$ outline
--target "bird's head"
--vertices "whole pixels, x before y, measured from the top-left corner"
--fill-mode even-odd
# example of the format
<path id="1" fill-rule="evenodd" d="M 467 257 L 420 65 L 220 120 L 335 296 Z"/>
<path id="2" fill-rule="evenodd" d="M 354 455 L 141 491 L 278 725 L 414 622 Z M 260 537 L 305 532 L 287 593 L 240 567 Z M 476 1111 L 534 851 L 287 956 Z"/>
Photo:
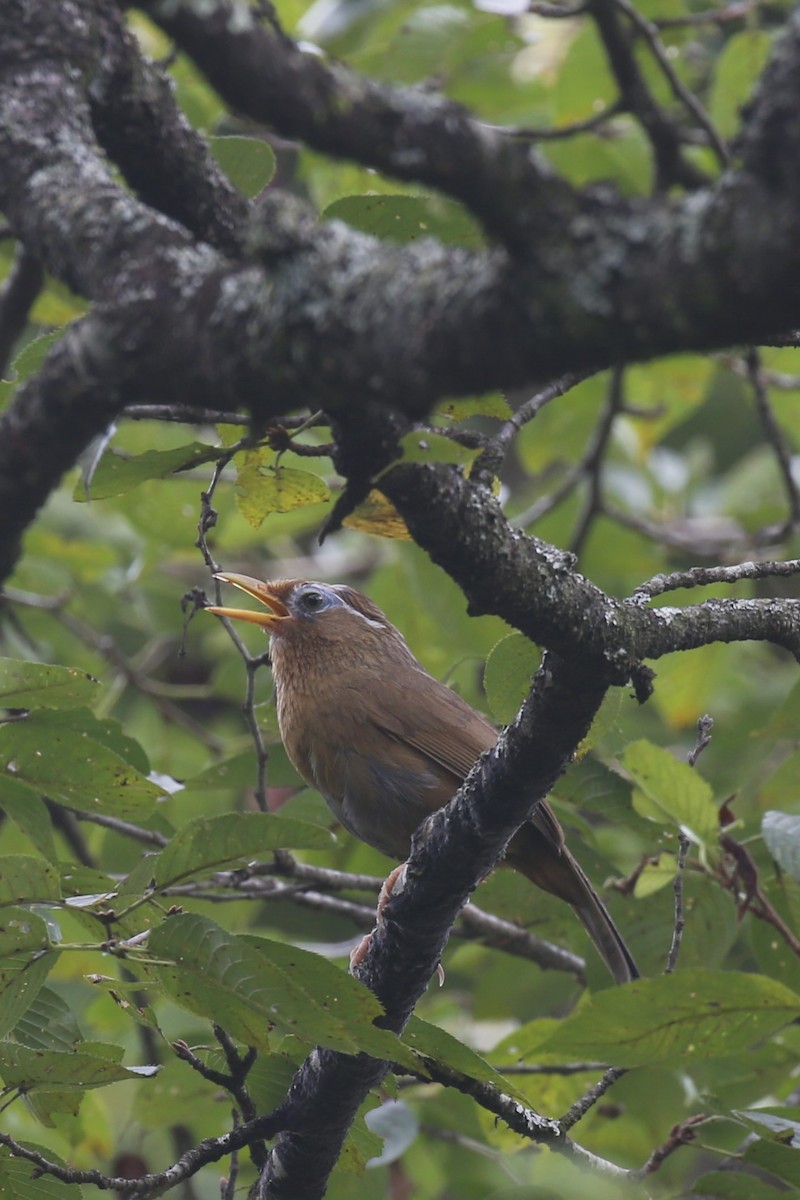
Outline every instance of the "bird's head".
<path id="1" fill-rule="evenodd" d="M 225 572 L 217 574 L 217 578 L 229 583 L 261 602 L 268 611 L 210 606 L 205 611 L 259 625 L 274 638 L 281 640 L 315 638 L 352 641 L 370 634 L 374 636 L 388 633 L 399 636 L 382 611 L 360 592 L 346 585 L 318 583 L 305 580 L 284 580 L 265 582 L 244 575 Z"/>

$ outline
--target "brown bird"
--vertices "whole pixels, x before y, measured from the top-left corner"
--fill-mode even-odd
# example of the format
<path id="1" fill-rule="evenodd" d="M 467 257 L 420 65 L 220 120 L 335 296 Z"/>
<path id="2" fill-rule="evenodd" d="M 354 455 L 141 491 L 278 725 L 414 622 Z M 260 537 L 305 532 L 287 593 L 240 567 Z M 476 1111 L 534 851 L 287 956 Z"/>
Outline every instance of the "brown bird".
<path id="1" fill-rule="evenodd" d="M 431 676 L 414 657 L 401 634 L 368 598 L 351 587 L 296 580 L 265 582 L 228 572 L 217 575 L 263 603 L 269 612 L 208 606 L 209 612 L 259 625 L 269 633 L 280 731 L 289 758 L 305 781 L 320 791 L 342 825 L 355 836 L 394 859 L 406 859 L 412 834 L 426 817 L 451 799 L 481 753 L 495 745 L 498 732 L 457 694 Z M 510 842 L 505 861 L 542 889 L 571 904 L 617 983 L 638 977 L 636 965 L 612 919 L 581 868 L 565 845 L 564 833 L 548 803 L 543 802 Z"/>

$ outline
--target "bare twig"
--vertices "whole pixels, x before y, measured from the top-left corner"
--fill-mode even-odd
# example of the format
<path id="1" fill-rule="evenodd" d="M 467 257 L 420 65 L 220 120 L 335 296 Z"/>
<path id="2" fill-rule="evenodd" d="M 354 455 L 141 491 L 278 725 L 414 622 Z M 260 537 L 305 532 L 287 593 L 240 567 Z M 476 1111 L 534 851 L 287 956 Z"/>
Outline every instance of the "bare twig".
<path id="1" fill-rule="evenodd" d="M 626 1070 L 622 1068 L 610 1068 L 604 1074 L 601 1079 L 576 1102 L 558 1122 L 562 1130 L 566 1132 L 571 1128 L 588 1112 L 616 1081 L 626 1074 Z"/>
<path id="2" fill-rule="evenodd" d="M 586 118 L 560 126 L 552 127 L 508 126 L 485 123 L 483 127 L 519 140 L 540 141 L 564 140 L 580 134 L 597 130 L 625 110 L 621 100 L 617 100 Z"/>
<path id="3" fill-rule="evenodd" d="M 68 1184 L 90 1183 L 102 1190 L 114 1191 L 133 1200 L 141 1200 L 158 1194 L 195 1175 L 203 1166 L 216 1161 L 251 1143 L 253 1139 L 274 1136 L 284 1125 L 283 1111 L 279 1110 L 237 1127 L 229 1133 L 216 1138 L 205 1139 L 192 1148 L 166 1169 L 134 1179 L 108 1176 L 95 1169 L 82 1170 L 63 1166 L 46 1158 L 42 1153 L 18 1142 L 8 1134 L 0 1132 L 0 1144 L 8 1148 L 11 1154 L 34 1164 L 40 1174 L 54 1177 Z"/>
<path id="4" fill-rule="evenodd" d="M 745 358 L 749 380 L 752 386 L 758 418 L 775 456 L 786 494 L 790 514 L 785 523 L 777 529 L 772 528 L 762 531 L 760 541 L 781 538 L 796 529 L 800 523 L 800 491 L 793 476 L 791 451 L 774 413 L 768 395 L 766 383 L 762 372 L 760 355 L 757 349 L 751 347 Z"/>
<path id="5" fill-rule="evenodd" d="M 764 894 L 759 884 L 758 867 L 746 847 L 728 834 L 721 834 L 720 844 L 734 864 L 734 869 L 728 873 L 722 865 L 719 872 L 723 884 L 737 896 L 740 918 L 747 911 L 769 924 L 776 930 L 796 956 L 800 957 L 800 940 L 786 924 L 780 915 Z"/>
<path id="6" fill-rule="evenodd" d="M 684 104 L 699 126 L 705 133 L 722 167 L 726 167 L 730 161 L 730 155 L 728 149 L 709 116 L 696 96 L 683 84 L 672 65 L 659 35 L 659 29 L 628 0 L 616 0 L 617 5 L 625 12 L 634 27 L 644 38 L 669 84 L 675 98 Z"/>
<path id="7" fill-rule="evenodd" d="M 574 554 L 580 554 L 593 522 L 602 510 L 601 481 L 603 458 L 613 431 L 615 421 L 624 404 L 624 368 L 618 367 L 611 370 L 606 405 L 582 461 L 583 476 L 588 480 L 588 494 L 570 543 L 570 548 Z"/>
<path id="8" fill-rule="evenodd" d="M 692 1142 L 697 1136 L 697 1127 L 707 1119 L 706 1114 L 700 1113 L 692 1116 L 674 1126 L 665 1142 L 654 1150 L 643 1167 L 639 1171 L 631 1173 L 634 1178 L 644 1178 L 658 1170 L 665 1160 L 676 1150 Z"/>
<path id="9" fill-rule="evenodd" d="M 684 888 L 685 869 L 691 841 L 681 828 L 678 837 L 679 848 L 676 861 L 676 875 L 673 883 L 674 903 L 674 919 L 672 937 L 665 968 L 665 974 L 673 973 L 677 965 L 685 927 Z M 697 722 L 697 736 L 695 745 L 687 757 L 688 764 L 694 768 L 700 755 L 711 742 L 711 730 L 713 726 L 713 719 L 708 715 L 704 715 Z"/>
<path id="10" fill-rule="evenodd" d="M 788 577 L 800 573 L 800 559 L 780 561 L 745 562 L 729 567 L 696 567 L 683 571 L 658 575 L 637 587 L 632 594 L 631 601 L 643 604 L 655 596 L 677 589 L 711 585 L 721 583 L 732 584 L 747 580 L 763 579 L 773 577 Z"/>

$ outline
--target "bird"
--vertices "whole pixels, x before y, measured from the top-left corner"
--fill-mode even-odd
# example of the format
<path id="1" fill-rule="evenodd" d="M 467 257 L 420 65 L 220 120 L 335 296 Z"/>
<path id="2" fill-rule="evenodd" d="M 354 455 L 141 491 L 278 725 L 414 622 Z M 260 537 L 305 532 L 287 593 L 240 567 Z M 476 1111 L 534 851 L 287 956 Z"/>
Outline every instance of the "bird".
<path id="1" fill-rule="evenodd" d="M 341 825 L 353 835 L 397 861 L 408 857 L 412 835 L 425 818 L 452 798 L 480 755 L 497 743 L 498 731 L 450 687 L 430 675 L 411 652 L 402 634 L 367 596 L 350 586 L 293 579 L 266 582 L 238 573 L 220 572 L 215 576 L 260 601 L 264 608 L 256 610 L 207 605 L 209 613 L 258 625 L 268 634 L 280 733 L 289 758 L 303 779 L 322 794 Z M 571 904 L 617 984 L 628 982 L 639 976 L 634 959 L 601 899 L 566 845 L 564 832 L 548 802 L 542 801 L 508 844 L 504 861 L 541 889 Z"/>

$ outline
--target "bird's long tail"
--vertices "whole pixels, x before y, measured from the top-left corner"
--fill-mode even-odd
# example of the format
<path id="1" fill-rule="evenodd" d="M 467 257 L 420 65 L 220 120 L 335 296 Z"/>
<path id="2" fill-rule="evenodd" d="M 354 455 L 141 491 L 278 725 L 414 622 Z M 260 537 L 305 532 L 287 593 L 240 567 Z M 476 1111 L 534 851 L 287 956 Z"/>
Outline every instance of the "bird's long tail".
<path id="1" fill-rule="evenodd" d="M 635 962 L 624 940 L 606 907 L 597 895 L 592 886 L 579 865 L 573 860 L 576 871 L 580 876 L 586 892 L 579 903 L 573 903 L 572 907 L 589 934 L 596 949 L 608 967 L 615 981 L 619 984 L 628 982 L 639 977 L 639 972 Z"/>
<path id="2" fill-rule="evenodd" d="M 505 861 L 536 885 L 569 903 L 589 934 L 597 950 L 617 983 L 625 983 L 640 977 L 635 961 L 608 911 L 581 867 L 564 844 L 561 830 L 548 806 L 541 805 L 539 821 L 526 823 L 511 842 Z"/>

